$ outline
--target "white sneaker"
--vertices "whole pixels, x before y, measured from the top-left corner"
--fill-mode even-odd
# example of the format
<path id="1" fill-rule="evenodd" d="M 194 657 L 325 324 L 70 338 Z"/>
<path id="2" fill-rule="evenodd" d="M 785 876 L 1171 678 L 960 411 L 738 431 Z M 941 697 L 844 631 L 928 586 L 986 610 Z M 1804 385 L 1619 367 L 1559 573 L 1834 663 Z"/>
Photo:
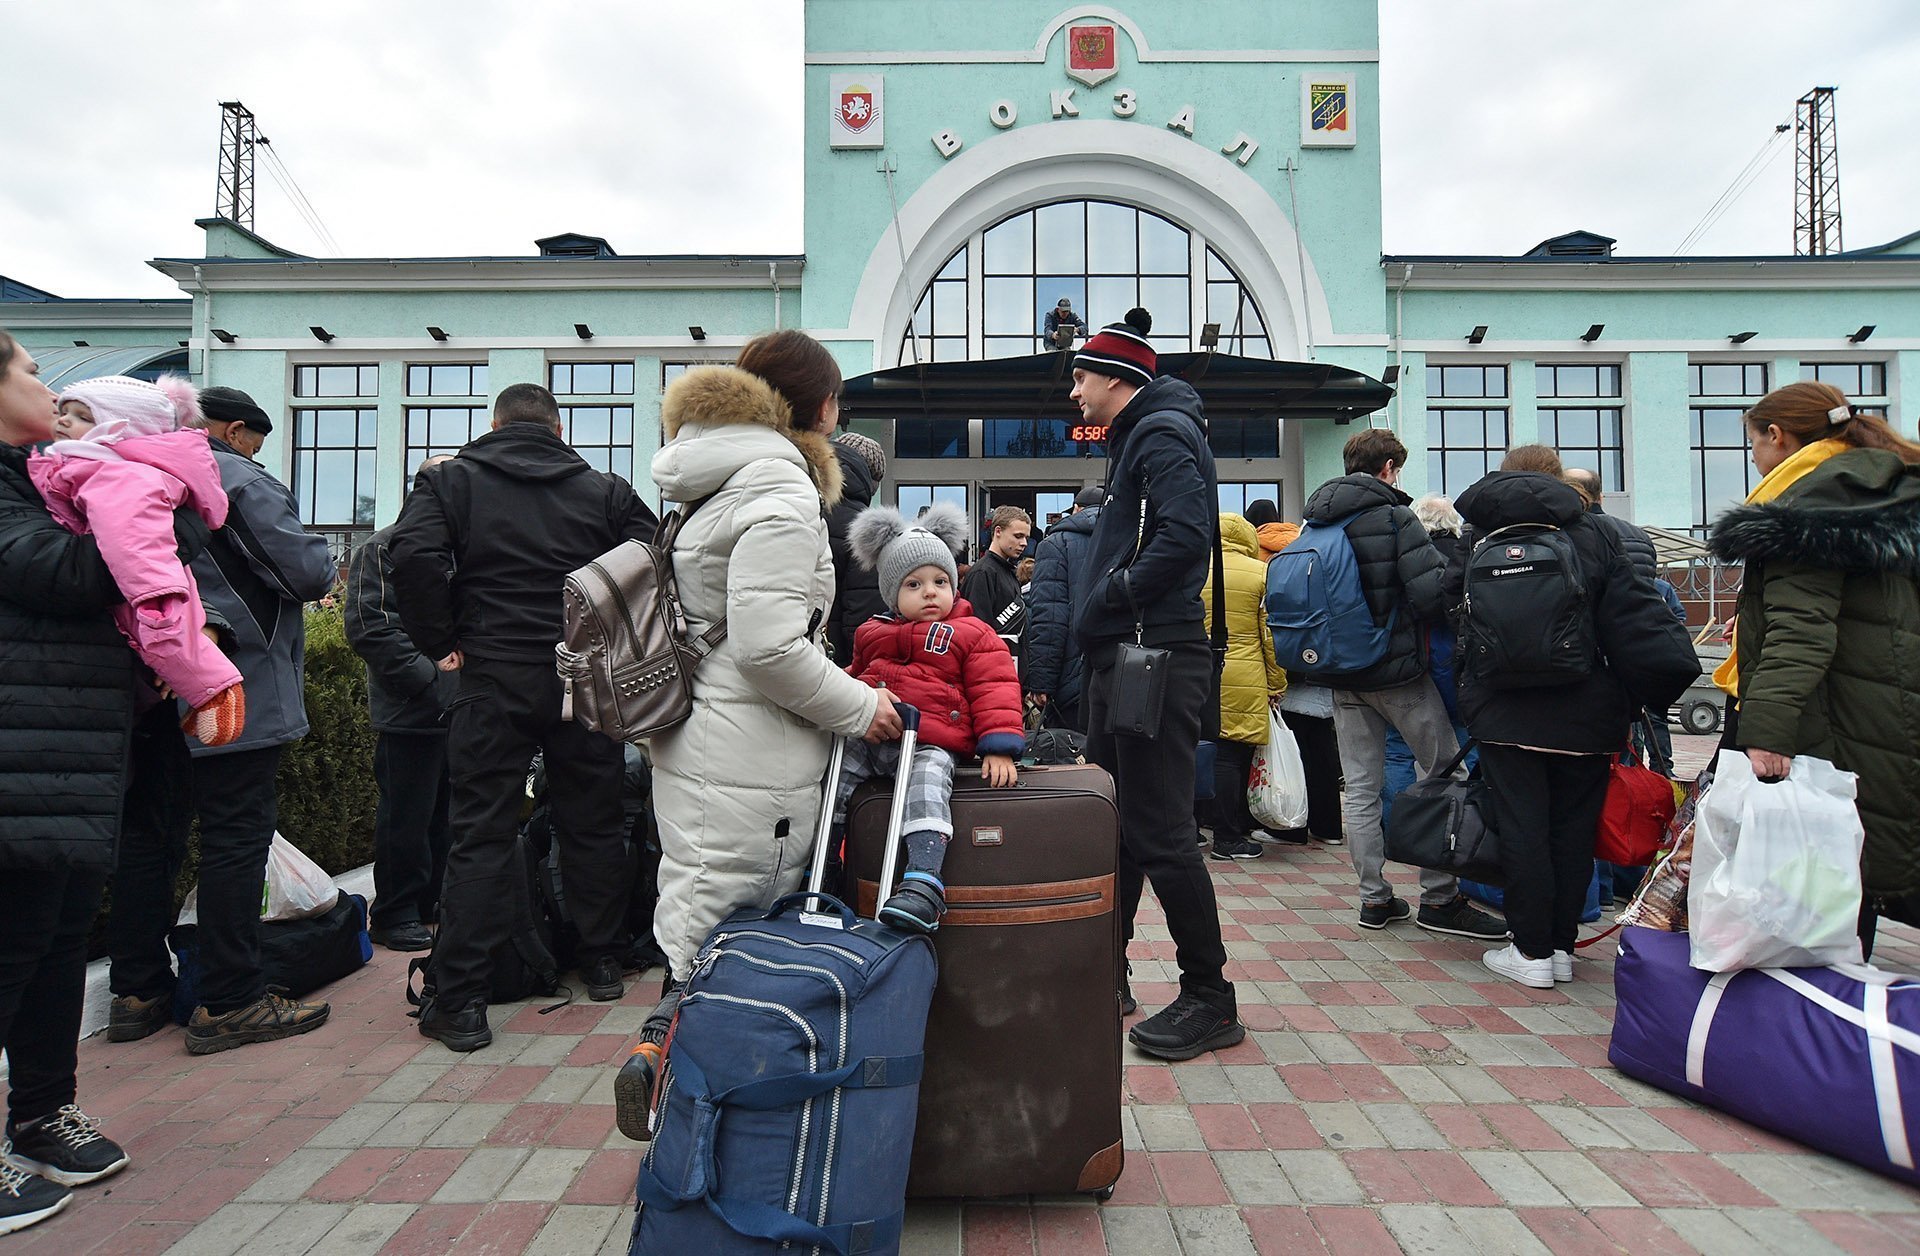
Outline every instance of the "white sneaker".
<path id="1" fill-rule="evenodd" d="M 1526 956 L 1511 943 L 1506 947 L 1486 952 L 1483 956 L 1483 964 L 1490 970 L 1520 984 L 1537 989 L 1551 989 L 1554 984 L 1554 962 L 1551 958 L 1533 959 Z"/>
<path id="2" fill-rule="evenodd" d="M 1553 979 L 1559 983 L 1569 982 L 1573 980 L 1573 953 L 1566 951 L 1555 951 L 1551 959 Z"/>

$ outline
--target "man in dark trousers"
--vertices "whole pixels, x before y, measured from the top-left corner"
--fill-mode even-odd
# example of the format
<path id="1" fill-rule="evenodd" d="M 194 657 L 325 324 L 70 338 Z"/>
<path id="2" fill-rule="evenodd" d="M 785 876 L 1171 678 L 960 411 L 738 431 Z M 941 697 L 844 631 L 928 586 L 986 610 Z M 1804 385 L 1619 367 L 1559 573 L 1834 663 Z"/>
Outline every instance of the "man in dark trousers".
<path id="1" fill-rule="evenodd" d="M 993 513 L 990 545 L 971 566 L 959 592 L 972 606 L 975 616 L 991 625 L 1017 659 L 1021 656 L 1021 641 L 1027 622 L 1027 607 L 1020 590 L 1021 582 L 1015 569 L 1027 546 L 1032 530 L 1032 519 L 1025 510 L 1014 506 L 1000 506 Z"/>
<path id="2" fill-rule="evenodd" d="M 1029 619 L 1024 641 L 1023 683 L 1030 696 L 1047 712 L 1047 725 L 1086 732 L 1083 657 L 1072 633 L 1072 608 L 1079 603 L 1090 579 L 1091 540 L 1105 489 L 1093 487 L 1080 490 L 1071 513 L 1053 525 L 1036 548 L 1035 567 L 1027 599 Z"/>
<path id="3" fill-rule="evenodd" d="M 1170 1060 L 1187 1059 L 1243 1041 L 1233 986 L 1224 976 L 1225 953 L 1212 881 L 1198 846 L 1193 810 L 1196 750 L 1215 672 L 1200 598 L 1218 518 L 1216 475 L 1199 395 L 1181 379 L 1157 378 L 1148 312 L 1136 309 L 1090 338 L 1074 359 L 1072 396 L 1089 424 L 1109 426 L 1107 494 L 1092 535 L 1089 585 L 1075 612 L 1074 629 L 1087 665 L 1089 757 L 1114 775 L 1121 819 L 1119 874 L 1125 937 L 1130 940 L 1144 882 L 1150 880 L 1166 916 L 1181 973 L 1179 995 L 1172 1004 L 1133 1027 L 1129 1037 L 1142 1051 Z M 1109 728 L 1118 649 L 1124 641 L 1168 651 L 1160 728 L 1147 734 L 1117 733 Z M 1123 974 L 1118 974 L 1125 1010 L 1134 1003 Z"/>
<path id="4" fill-rule="evenodd" d="M 419 1032 L 462 1052 L 485 1047 L 493 1039 L 485 1018 L 491 951 L 510 936 L 509 905 L 527 901 L 531 891 L 515 855 L 515 837 L 529 764 L 536 749 L 544 752 L 566 868 L 580 872 L 567 891 L 581 939 L 580 965 L 591 998 L 606 1002 L 622 996 L 623 922 L 632 873 L 622 846 L 622 745 L 562 718 L 562 688 L 553 659 L 563 628 L 562 588 L 567 575 L 626 539 L 651 540 L 658 522 L 624 479 L 592 469 L 564 440 L 553 394 L 535 384 L 515 384 L 497 397 L 491 431 L 469 443 L 455 459 L 427 471 L 393 529 L 393 577 L 403 626 L 417 647 L 443 669 L 462 673 L 449 718 L 453 845 L 447 862 L 433 962 L 435 994 L 421 1010 Z"/>
<path id="5" fill-rule="evenodd" d="M 458 672 L 443 672 L 405 636 L 393 591 L 391 547 L 392 525 L 373 534 L 352 556 L 344 609 L 345 631 L 350 644 L 367 664 L 370 717 L 375 732 L 374 773 L 380 796 L 375 822 L 374 865 L 375 898 L 369 912 L 372 941 L 396 951 L 424 951 L 433 944 L 425 923 L 435 919 L 450 837 L 446 707 L 459 690 Z M 450 459 L 445 455 L 423 461 L 416 475 L 416 485 L 428 469 Z"/>

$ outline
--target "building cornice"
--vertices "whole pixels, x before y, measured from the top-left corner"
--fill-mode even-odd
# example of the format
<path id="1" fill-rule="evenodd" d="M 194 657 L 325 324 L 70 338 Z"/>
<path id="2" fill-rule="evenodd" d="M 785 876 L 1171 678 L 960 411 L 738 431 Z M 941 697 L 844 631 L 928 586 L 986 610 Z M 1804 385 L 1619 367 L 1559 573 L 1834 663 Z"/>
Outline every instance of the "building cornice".
<path id="1" fill-rule="evenodd" d="M 1560 259 L 1389 256 L 1381 259 L 1389 288 L 1416 291 L 1624 291 L 1913 288 L 1920 283 L 1920 256 L 1680 259 L 1666 258 L 1616 258 L 1580 262 Z"/>
<path id="2" fill-rule="evenodd" d="M 68 300 L 0 303 L 0 326 L 15 328 L 83 325 L 96 328 L 182 328 L 191 322 L 191 300 L 186 297 L 150 300 L 132 299 Z"/>
<path id="3" fill-rule="evenodd" d="M 385 259 L 161 258 L 148 263 L 186 289 L 202 283 L 209 290 L 239 292 L 427 290 L 434 291 L 491 288 L 506 285 L 552 290 L 715 289 L 766 290 L 776 280 L 784 288 L 797 287 L 804 269 L 804 255 L 756 255 L 634 258 L 393 258 Z"/>

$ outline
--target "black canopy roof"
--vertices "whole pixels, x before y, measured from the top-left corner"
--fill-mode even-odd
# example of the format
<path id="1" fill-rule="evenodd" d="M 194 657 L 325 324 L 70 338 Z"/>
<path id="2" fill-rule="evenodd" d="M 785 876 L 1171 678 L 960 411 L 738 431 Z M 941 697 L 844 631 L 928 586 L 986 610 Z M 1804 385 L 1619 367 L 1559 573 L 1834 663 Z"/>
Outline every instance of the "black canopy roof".
<path id="1" fill-rule="evenodd" d="M 870 373 L 847 381 L 843 403 L 860 417 L 888 419 L 938 417 L 1078 418 L 1078 411 L 1069 398 L 1073 353 L 1061 350 L 1027 357 L 908 365 Z M 1209 420 L 1287 417 L 1327 417 L 1343 424 L 1383 408 L 1395 393 L 1391 387 L 1358 371 L 1327 364 L 1266 360 L 1203 352 L 1160 354 L 1159 373 L 1184 378 L 1200 392 Z"/>

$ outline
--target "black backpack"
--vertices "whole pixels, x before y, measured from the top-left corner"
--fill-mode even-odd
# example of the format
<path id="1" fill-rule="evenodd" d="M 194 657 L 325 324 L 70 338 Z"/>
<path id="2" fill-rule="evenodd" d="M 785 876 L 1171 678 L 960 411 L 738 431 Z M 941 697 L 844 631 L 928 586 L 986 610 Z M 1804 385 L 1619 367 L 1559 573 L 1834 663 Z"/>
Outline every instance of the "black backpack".
<path id="1" fill-rule="evenodd" d="M 517 856 L 513 866 L 520 873 L 510 891 L 514 900 L 502 906 L 511 919 L 509 938 L 494 948 L 489 957 L 491 970 L 488 1003 L 493 1004 L 513 1002 L 536 996 L 546 997 L 560 992 L 559 967 L 553 956 L 553 935 L 544 911 L 539 908 L 536 887 L 540 857 L 523 833 L 512 838 Z M 408 1015 L 417 1017 L 425 1003 L 438 995 L 431 949 L 426 956 L 408 961 L 406 998 L 417 1009 Z M 413 985 L 416 974 L 420 979 L 418 991 Z"/>
<path id="2" fill-rule="evenodd" d="M 1456 664 L 1464 678 L 1496 689 L 1565 686 L 1592 674 L 1599 662 L 1592 611 L 1579 558 L 1570 538 L 1563 530 L 1547 524 L 1519 524 L 1495 530 L 1476 542 L 1466 566 Z"/>

